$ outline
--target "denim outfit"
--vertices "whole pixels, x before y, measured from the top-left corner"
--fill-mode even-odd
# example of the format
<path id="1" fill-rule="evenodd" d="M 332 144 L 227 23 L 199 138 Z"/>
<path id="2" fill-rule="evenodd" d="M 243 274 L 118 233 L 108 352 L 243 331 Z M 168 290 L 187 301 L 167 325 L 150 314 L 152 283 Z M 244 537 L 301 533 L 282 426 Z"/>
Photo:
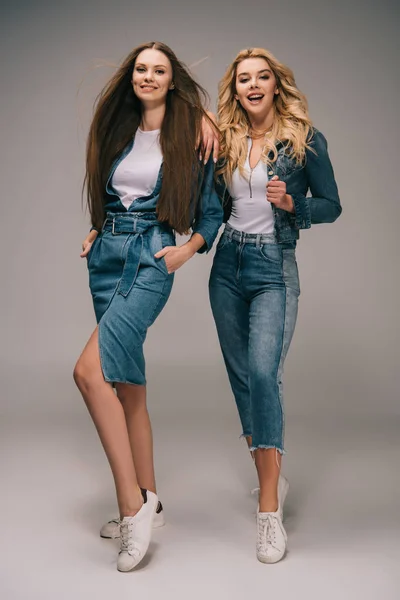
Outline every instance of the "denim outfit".
<path id="1" fill-rule="evenodd" d="M 98 327 L 101 367 L 106 381 L 144 385 L 146 381 L 143 345 L 148 327 L 153 323 L 164 307 L 171 292 L 174 276 L 168 273 L 164 258 L 156 259 L 154 255 L 166 246 L 175 245 L 175 235 L 170 226 L 157 220 L 156 207 L 162 184 L 162 166 L 154 190 L 149 196 L 136 199 L 127 210 L 113 190 L 110 183 L 114 172 L 120 162 L 132 148 L 133 141 L 115 162 L 111 170 L 106 187 L 105 202 L 106 217 L 102 229 L 94 242 L 88 255 L 89 284 L 92 295 Z M 223 211 L 214 186 L 212 161 L 205 169 L 198 208 L 193 216 L 192 230 L 202 235 L 206 243 L 198 252 L 207 251 L 211 248 L 223 218 Z"/>
<path id="2" fill-rule="evenodd" d="M 268 171 L 269 178 L 276 174 L 286 183 L 288 193 L 293 197 L 295 209 L 294 215 L 273 206 L 274 222 L 274 234 L 252 234 L 238 231 L 227 225 L 218 243 L 210 278 L 209 286 L 211 306 L 228 375 L 239 413 L 243 435 L 252 438 L 252 450 L 259 448 L 274 448 L 284 454 L 284 419 L 282 381 L 284 362 L 295 328 L 300 290 L 295 250 L 300 229 L 307 229 L 314 223 L 332 222 L 341 214 L 341 206 L 325 139 L 321 133 L 314 129 L 311 146 L 316 151 L 307 150 L 304 165 L 297 165 L 286 153 L 283 145 L 277 146 L 278 158 Z M 229 218 L 232 202 L 224 188 L 225 221 Z M 306 196 L 309 189 L 312 196 Z"/>

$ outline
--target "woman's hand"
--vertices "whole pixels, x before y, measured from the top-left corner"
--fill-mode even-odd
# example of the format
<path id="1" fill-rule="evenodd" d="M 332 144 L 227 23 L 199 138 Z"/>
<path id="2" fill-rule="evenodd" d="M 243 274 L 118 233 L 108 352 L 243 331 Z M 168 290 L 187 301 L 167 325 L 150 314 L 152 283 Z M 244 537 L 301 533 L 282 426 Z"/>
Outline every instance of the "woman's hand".
<path id="1" fill-rule="evenodd" d="M 80 255 L 83 258 L 87 256 L 95 239 L 97 238 L 98 233 L 96 230 L 92 230 L 85 239 L 82 244 L 82 251 Z"/>
<path id="2" fill-rule="evenodd" d="M 292 196 L 286 193 L 286 182 L 279 180 L 279 178 L 276 174 L 267 184 L 266 188 L 267 192 L 267 199 L 270 203 L 275 205 L 276 207 L 291 213 L 295 212 L 293 199 Z"/>
<path id="3" fill-rule="evenodd" d="M 213 159 L 215 163 L 217 161 L 219 150 L 219 136 L 216 121 L 216 117 L 212 112 L 206 111 L 209 118 L 215 126 L 214 128 L 209 120 L 203 116 L 202 121 L 202 130 L 197 142 L 196 150 L 197 148 L 199 151 L 199 156 L 200 160 L 204 160 L 204 164 L 206 164 L 210 157 L 211 153 L 213 153 Z"/>
<path id="4" fill-rule="evenodd" d="M 202 235 L 196 232 L 191 237 L 186 243 L 181 246 L 167 246 L 154 255 L 157 259 L 164 257 L 167 269 L 169 274 L 173 273 L 183 265 L 188 260 L 194 256 L 196 252 L 204 246 L 206 242 Z"/>
<path id="5" fill-rule="evenodd" d="M 168 273 L 170 274 L 175 272 L 177 270 L 195 254 L 193 250 L 187 242 L 181 246 L 167 246 L 153 256 L 158 259 L 164 257 Z"/>

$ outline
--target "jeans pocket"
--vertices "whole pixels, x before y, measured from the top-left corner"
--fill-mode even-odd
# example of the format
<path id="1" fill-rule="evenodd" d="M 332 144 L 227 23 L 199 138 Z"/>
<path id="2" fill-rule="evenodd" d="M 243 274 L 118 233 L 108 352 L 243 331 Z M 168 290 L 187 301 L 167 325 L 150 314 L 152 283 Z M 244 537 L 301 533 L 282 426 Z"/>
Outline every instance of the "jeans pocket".
<path id="1" fill-rule="evenodd" d="M 273 243 L 272 245 L 267 243 L 260 246 L 259 250 L 261 255 L 265 261 L 279 265 L 282 264 L 282 251 L 281 247 L 277 244 Z"/>
<path id="2" fill-rule="evenodd" d="M 227 244 L 229 241 L 229 236 L 223 233 L 219 239 L 219 240 L 216 247 L 216 251 L 222 250 Z"/>
<path id="3" fill-rule="evenodd" d="M 159 229 L 156 234 L 157 244 L 157 248 L 156 253 L 168 246 L 176 246 L 176 242 L 174 234 L 170 232 L 163 230 Z M 165 272 L 169 275 L 172 275 L 168 271 L 164 256 L 160 259 L 156 259 L 162 266 Z"/>

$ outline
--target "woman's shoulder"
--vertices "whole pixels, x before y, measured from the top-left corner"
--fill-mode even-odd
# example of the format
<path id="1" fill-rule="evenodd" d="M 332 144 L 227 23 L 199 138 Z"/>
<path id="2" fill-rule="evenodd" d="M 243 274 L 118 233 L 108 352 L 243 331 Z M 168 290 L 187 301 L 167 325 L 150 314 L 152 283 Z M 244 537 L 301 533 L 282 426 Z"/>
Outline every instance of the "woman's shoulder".
<path id="1" fill-rule="evenodd" d="M 322 132 L 314 126 L 311 126 L 309 134 L 307 138 L 307 143 L 308 145 L 316 150 L 321 146 L 326 148 L 327 146 L 327 142 L 326 138 Z"/>

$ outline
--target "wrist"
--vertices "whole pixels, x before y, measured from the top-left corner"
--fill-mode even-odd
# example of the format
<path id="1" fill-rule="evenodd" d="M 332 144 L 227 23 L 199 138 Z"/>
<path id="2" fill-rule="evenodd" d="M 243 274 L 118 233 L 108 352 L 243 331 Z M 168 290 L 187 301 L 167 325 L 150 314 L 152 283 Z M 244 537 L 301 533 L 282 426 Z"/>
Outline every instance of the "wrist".
<path id="1" fill-rule="evenodd" d="M 188 259 L 192 258 L 195 254 L 196 252 L 196 248 L 192 240 L 188 240 L 182 247 L 187 256 Z"/>
<path id="2" fill-rule="evenodd" d="M 91 230 L 86 239 L 87 239 L 88 242 L 93 243 L 93 241 L 97 238 L 98 234 L 98 231 L 96 230 Z"/>
<path id="3" fill-rule="evenodd" d="M 205 111 L 208 117 L 215 123 L 216 123 L 216 116 L 213 112 L 206 110 L 208 111 Z"/>

